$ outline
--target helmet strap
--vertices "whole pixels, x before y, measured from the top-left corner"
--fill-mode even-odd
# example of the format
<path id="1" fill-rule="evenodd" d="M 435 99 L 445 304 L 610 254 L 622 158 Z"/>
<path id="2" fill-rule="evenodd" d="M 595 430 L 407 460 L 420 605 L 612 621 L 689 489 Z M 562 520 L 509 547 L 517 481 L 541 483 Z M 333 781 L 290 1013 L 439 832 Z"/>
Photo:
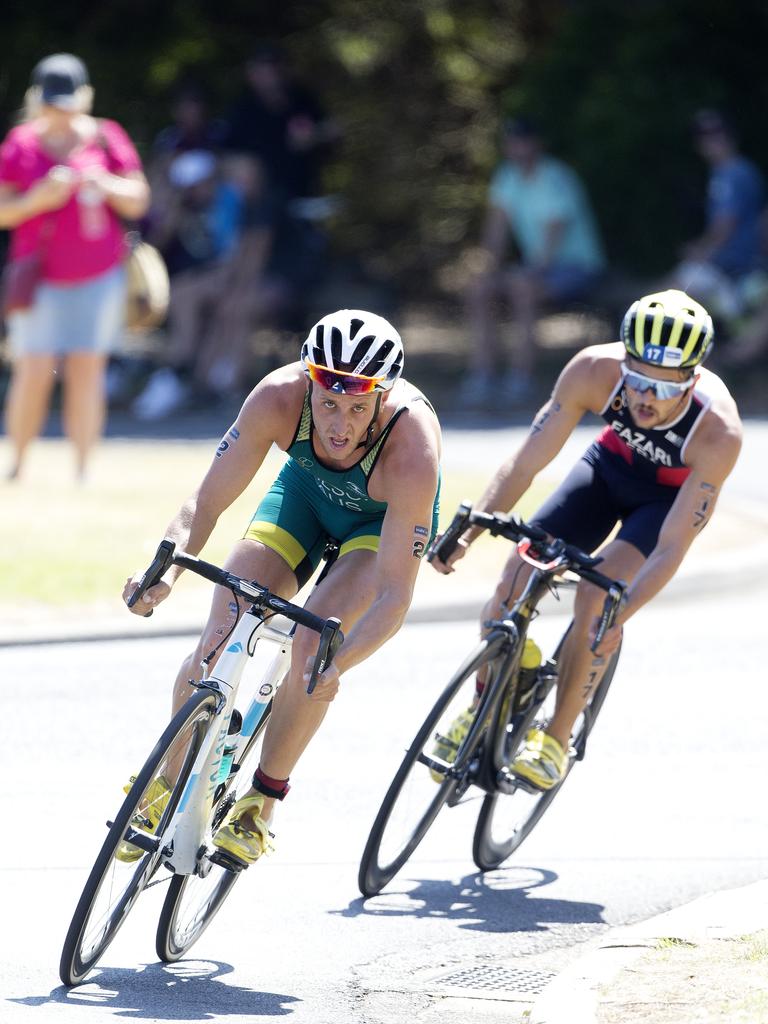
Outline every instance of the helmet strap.
<path id="1" fill-rule="evenodd" d="M 379 415 L 382 396 L 382 392 L 376 392 L 376 402 L 373 416 L 369 424 L 364 438 L 357 444 L 356 448 L 362 448 L 366 449 L 371 446 L 372 442 L 374 429 Z"/>

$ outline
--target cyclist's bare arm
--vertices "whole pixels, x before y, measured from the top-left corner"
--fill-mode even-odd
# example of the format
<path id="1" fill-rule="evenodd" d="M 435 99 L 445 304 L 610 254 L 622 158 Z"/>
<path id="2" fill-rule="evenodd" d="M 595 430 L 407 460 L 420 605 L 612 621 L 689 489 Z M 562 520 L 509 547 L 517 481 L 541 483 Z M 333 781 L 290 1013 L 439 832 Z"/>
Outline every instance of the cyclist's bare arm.
<path id="1" fill-rule="evenodd" d="M 256 386 L 244 403 L 233 425 L 224 436 L 199 487 L 183 504 L 167 528 L 165 536 L 176 543 L 177 548 L 194 555 L 199 554 L 212 532 L 220 515 L 240 496 L 261 466 L 273 443 L 287 448 L 298 417 L 305 386 L 291 368 L 283 367 L 268 376 Z M 159 583 L 148 590 L 140 602 L 131 609 L 136 614 L 145 615 L 148 609 L 165 599 L 183 569 L 174 565 Z M 140 573 L 127 581 L 123 594 L 126 600 L 136 587 Z"/>
<path id="2" fill-rule="evenodd" d="M 628 589 L 625 605 L 617 618 L 618 627 L 651 599 L 673 578 L 690 546 L 712 516 L 723 484 L 735 465 L 742 444 L 742 430 L 734 405 L 732 410 L 713 410 L 707 413 L 704 421 L 692 440 L 687 456 L 691 472 L 679 492 L 664 522 L 656 546 Z"/>
<path id="3" fill-rule="evenodd" d="M 527 490 L 538 473 L 555 458 L 585 413 L 599 411 L 617 378 L 616 358 L 606 358 L 606 354 L 614 346 L 592 346 L 579 352 L 561 372 L 551 396 L 535 417 L 529 432 L 519 449 L 503 463 L 474 507 L 479 512 L 510 511 Z M 447 564 L 434 557 L 432 564 L 439 572 L 450 572 L 454 563 L 465 554 L 468 547 L 482 530 L 473 526 L 465 533 Z"/>
<path id="4" fill-rule="evenodd" d="M 349 633 L 333 664 L 339 674 L 364 661 L 400 628 L 410 605 L 419 566 L 428 542 L 438 478 L 439 452 L 439 429 L 433 414 L 425 407 L 410 410 L 394 428 L 380 465 L 374 470 L 376 499 L 388 502 L 374 568 L 374 601 Z"/>

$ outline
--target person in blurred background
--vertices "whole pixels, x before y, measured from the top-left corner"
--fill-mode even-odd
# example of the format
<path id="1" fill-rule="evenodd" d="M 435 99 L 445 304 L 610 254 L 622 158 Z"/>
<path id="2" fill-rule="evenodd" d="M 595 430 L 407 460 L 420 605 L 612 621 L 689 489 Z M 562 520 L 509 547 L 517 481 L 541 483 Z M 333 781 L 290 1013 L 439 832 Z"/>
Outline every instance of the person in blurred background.
<path id="1" fill-rule="evenodd" d="M 710 167 L 706 203 L 706 222 L 702 235 L 682 246 L 682 263 L 673 270 L 668 282 L 669 287 L 680 288 L 707 305 L 714 317 L 731 326 L 754 305 L 757 291 L 765 291 L 767 281 L 763 263 L 761 220 L 765 199 L 765 183 L 762 174 L 755 164 L 740 154 L 733 129 L 721 112 L 704 108 L 695 114 L 692 126 L 695 148 Z"/>
<path id="2" fill-rule="evenodd" d="M 147 164 L 147 174 L 152 190 L 152 212 L 162 210 L 175 191 L 169 177 L 169 168 L 177 156 L 188 151 L 205 151 L 219 154 L 227 129 L 226 122 L 211 115 L 209 96 L 205 86 L 192 78 L 177 82 L 172 92 L 170 106 L 171 121 L 154 138 Z"/>
<path id="3" fill-rule="evenodd" d="M 320 188 L 320 170 L 331 145 L 339 136 L 338 124 L 326 115 L 319 101 L 311 91 L 295 81 L 284 53 L 275 46 L 263 44 L 254 50 L 244 66 L 246 88 L 225 119 L 228 125 L 224 145 L 226 149 L 256 156 L 265 169 L 268 188 L 273 192 L 279 192 L 285 200 L 317 196 Z"/>
<path id="4" fill-rule="evenodd" d="M 150 212 L 148 238 L 162 253 L 170 275 L 171 290 L 166 347 L 160 356 L 161 365 L 150 377 L 130 408 L 137 417 L 146 420 L 158 419 L 175 411 L 192 399 L 214 389 L 217 363 L 226 356 L 227 337 L 212 338 L 207 327 L 220 305 L 229 303 L 231 279 L 237 268 L 235 258 L 243 227 L 245 201 L 242 189 L 223 175 L 220 159 L 208 150 L 188 150 L 177 155 L 168 168 L 168 192 L 161 207 L 153 206 Z"/>
<path id="5" fill-rule="evenodd" d="M 543 303 L 564 303 L 585 297 L 598 281 L 605 264 L 600 239 L 584 187 L 573 170 L 544 152 L 539 129 L 531 119 L 521 116 L 504 123 L 503 160 L 494 173 L 489 188 L 489 205 L 482 236 L 482 267 L 468 289 L 468 316 L 471 335 L 468 372 L 459 394 L 459 403 L 466 406 L 484 406 L 491 400 L 508 404 L 525 403 L 534 397 L 533 375 L 536 344 L 536 321 Z M 495 321 L 495 301 L 501 297 L 511 304 L 514 326 L 508 369 L 500 384 L 498 374 L 501 355 Z M 508 256 L 510 241 L 514 242 L 519 258 L 510 264 Z"/>
<path id="6" fill-rule="evenodd" d="M 102 432 L 105 415 L 104 372 L 108 355 L 123 330 L 126 287 L 124 264 L 126 250 L 120 218 L 137 219 L 146 212 L 150 193 L 137 151 L 121 125 L 91 116 L 93 93 L 84 63 L 73 54 L 49 55 L 35 66 L 26 96 L 23 122 L 10 130 L 0 148 L 0 227 L 13 231 L 4 279 L 4 309 L 13 364 L 5 411 L 5 426 L 14 451 L 9 477 L 19 475 L 26 450 L 44 425 L 59 364 L 62 370 L 64 430 L 75 447 L 78 476 L 84 474 L 89 453 Z"/>

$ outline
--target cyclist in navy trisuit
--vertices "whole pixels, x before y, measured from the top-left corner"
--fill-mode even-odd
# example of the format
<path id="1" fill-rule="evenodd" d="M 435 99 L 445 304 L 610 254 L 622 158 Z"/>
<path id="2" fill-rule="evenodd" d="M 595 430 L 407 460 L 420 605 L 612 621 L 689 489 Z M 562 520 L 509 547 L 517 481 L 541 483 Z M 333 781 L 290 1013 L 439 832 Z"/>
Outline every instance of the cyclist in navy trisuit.
<path id="1" fill-rule="evenodd" d="M 562 371 L 549 401 L 542 407 L 520 449 L 501 466 L 475 508 L 484 511 L 509 511 L 527 490 L 535 476 L 557 455 L 585 413 L 598 414 L 607 424 L 572 471 L 531 519 L 550 533 L 602 557 L 601 572 L 630 583 L 615 626 L 608 631 L 597 654 L 590 651 L 604 595 L 598 588 L 582 581 L 576 595 L 573 626 L 562 653 L 555 714 L 544 730 L 531 730 L 511 770 L 541 791 L 554 787 L 563 778 L 572 726 L 602 678 L 608 655 L 618 647 L 623 624 L 672 579 L 691 543 L 711 518 L 723 483 L 735 465 L 741 446 L 742 429 L 735 403 L 721 379 L 701 366 L 711 347 L 714 327 L 706 310 L 683 292 L 672 290 L 643 297 L 631 305 L 622 322 L 622 341 L 586 347 Z M 484 609 L 482 621 L 498 617 L 503 606 L 519 591 L 530 570 L 515 551 L 509 558 L 495 592 Z M 432 561 L 439 572 L 450 572 L 481 530 L 470 527 L 447 562 Z M 616 537 L 605 543 L 618 523 Z"/>
<path id="2" fill-rule="evenodd" d="M 274 701 L 252 790 L 235 804 L 213 843 L 246 866 L 270 847 L 268 826 L 274 802 L 287 794 L 289 776 L 339 689 L 339 676 L 371 655 L 400 628 L 409 607 L 420 560 L 437 528 L 439 481 L 440 429 L 434 410 L 421 393 L 402 377 L 403 347 L 399 334 L 383 317 L 361 310 L 340 310 L 321 319 L 307 335 L 299 360 L 269 373 L 252 391 L 220 445 L 197 492 L 184 503 L 165 534 L 183 551 L 199 554 L 220 516 L 250 483 L 273 444 L 287 453 L 287 460 L 225 564 L 232 573 L 254 579 L 285 598 L 293 597 L 319 564 L 328 539 L 337 540 L 341 552 L 325 578 L 312 592 L 305 606 L 320 617 L 340 617 L 346 638 L 332 664 L 322 673 L 311 697 L 305 691 L 318 643 L 317 634 L 299 627 L 293 642 L 291 668 Z M 183 662 L 174 691 L 174 709 L 190 694 L 189 679 L 199 673 L 200 662 L 230 632 L 237 615 L 228 590 L 217 586 L 208 623 L 195 651 Z M 167 597 L 181 570 L 176 566 L 131 609 L 142 615 Z M 139 574 L 126 582 L 125 600 L 134 592 Z"/>

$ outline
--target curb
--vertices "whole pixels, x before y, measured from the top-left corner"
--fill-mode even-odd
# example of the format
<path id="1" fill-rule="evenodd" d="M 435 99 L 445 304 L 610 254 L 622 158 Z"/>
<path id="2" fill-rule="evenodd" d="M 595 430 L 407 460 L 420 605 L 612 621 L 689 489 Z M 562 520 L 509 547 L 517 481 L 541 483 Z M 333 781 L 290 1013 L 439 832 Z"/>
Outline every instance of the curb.
<path id="1" fill-rule="evenodd" d="M 624 968 L 629 967 L 662 939 L 688 941 L 717 938 L 723 939 L 751 934 L 764 928 L 768 913 L 768 878 L 734 889 L 711 892 L 688 903 L 630 926 L 617 927 L 599 940 L 597 945 L 560 973 L 544 990 L 534 1003 L 526 1024 L 594 1024 L 600 1001 L 600 989 L 611 982 Z"/>
<path id="2" fill-rule="evenodd" d="M 38 630 L 16 627 L 12 634 L 0 635 L 0 649 L 35 644 L 84 643 L 181 637 L 200 634 L 205 622 L 202 613 L 199 619 L 193 614 L 160 620 L 157 625 L 142 624 L 133 617 L 125 617 L 125 624 L 113 615 L 101 625 L 91 623 L 87 629 L 77 629 L 65 624 L 58 633 L 55 629 L 43 635 Z M 654 600 L 655 605 L 686 600 L 705 599 L 710 596 L 714 579 L 718 594 L 724 594 L 743 586 L 745 578 L 768 568 L 768 541 L 756 547 L 739 549 L 737 554 L 727 550 L 674 577 Z M 478 616 L 491 590 L 491 582 L 483 586 L 477 583 L 467 588 L 460 599 L 442 600 L 431 595 L 417 595 L 406 617 L 405 625 L 460 621 Z M 567 615 L 562 605 L 554 610 L 554 614 Z"/>

